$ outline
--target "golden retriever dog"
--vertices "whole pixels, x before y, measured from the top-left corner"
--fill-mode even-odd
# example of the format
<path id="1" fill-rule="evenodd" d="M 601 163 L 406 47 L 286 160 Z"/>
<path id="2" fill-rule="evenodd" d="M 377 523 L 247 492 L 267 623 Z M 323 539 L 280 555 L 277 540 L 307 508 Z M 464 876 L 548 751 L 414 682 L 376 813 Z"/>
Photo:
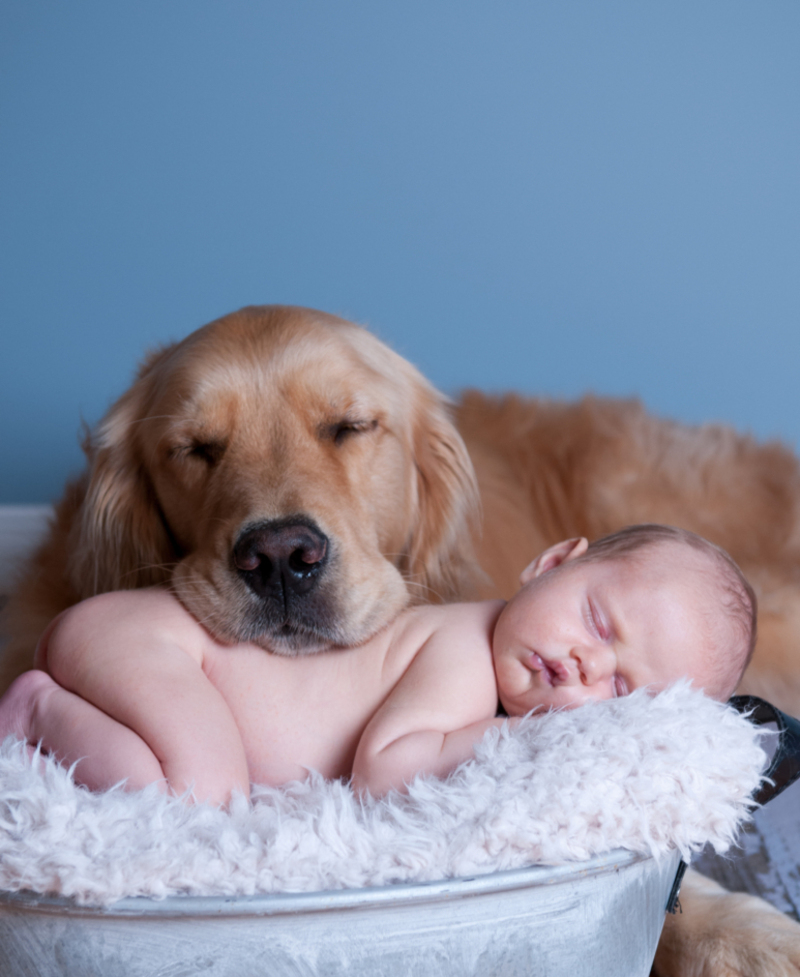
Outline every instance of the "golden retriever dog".
<path id="1" fill-rule="evenodd" d="M 299 309 L 247 309 L 202 328 L 182 342 L 149 356 L 130 390 L 115 404 L 85 446 L 90 462 L 85 476 L 69 488 L 58 509 L 53 536 L 38 553 L 9 609 L 13 642 L 6 660 L 9 675 L 30 665 L 30 653 L 43 622 L 62 609 L 96 592 L 168 583 L 187 608 L 222 642 L 253 641 L 278 654 L 308 654 L 328 644 L 354 645 L 371 636 L 411 600 L 448 599 L 468 590 L 474 567 L 469 527 L 478 509 L 473 469 L 440 395 L 405 361 L 361 328 L 325 314 Z"/>
<path id="2" fill-rule="evenodd" d="M 163 583 L 222 642 L 253 641 L 280 655 L 312 654 L 325 644 L 353 645 L 373 634 L 410 602 L 511 595 L 529 559 L 551 543 L 580 534 L 592 539 L 629 523 L 655 521 L 685 526 L 726 547 L 758 590 L 761 612 L 759 644 L 742 690 L 761 694 L 794 715 L 800 714 L 800 468 L 793 454 L 775 444 L 760 445 L 721 426 L 692 428 L 654 419 L 635 402 L 589 398 L 574 404 L 469 393 L 452 406 L 412 366 L 359 326 L 320 312 L 290 307 L 254 307 L 226 316 L 146 359 L 134 383 L 86 440 L 87 468 L 59 503 L 51 534 L 27 567 L 8 606 L 5 630 L 12 636 L 3 660 L 2 685 L 31 664 L 37 637 L 56 613 L 91 594 Z M 690 871 L 682 891 L 683 915 L 668 918 L 655 966 L 661 977 L 779 977 L 800 974 L 800 926 L 752 896 L 735 896 Z"/>

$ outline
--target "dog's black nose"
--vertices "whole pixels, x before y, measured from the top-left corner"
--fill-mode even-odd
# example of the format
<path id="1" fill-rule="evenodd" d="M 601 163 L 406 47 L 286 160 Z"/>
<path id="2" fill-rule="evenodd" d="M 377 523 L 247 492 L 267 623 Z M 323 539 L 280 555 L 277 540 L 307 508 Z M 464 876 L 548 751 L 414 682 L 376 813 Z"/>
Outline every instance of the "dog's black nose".
<path id="1" fill-rule="evenodd" d="M 237 541 L 233 550 L 233 563 L 252 591 L 261 597 L 270 597 L 284 601 L 290 592 L 300 597 L 314 588 L 325 564 L 328 552 L 328 539 L 314 523 L 290 519 L 271 521 L 246 530 Z"/>

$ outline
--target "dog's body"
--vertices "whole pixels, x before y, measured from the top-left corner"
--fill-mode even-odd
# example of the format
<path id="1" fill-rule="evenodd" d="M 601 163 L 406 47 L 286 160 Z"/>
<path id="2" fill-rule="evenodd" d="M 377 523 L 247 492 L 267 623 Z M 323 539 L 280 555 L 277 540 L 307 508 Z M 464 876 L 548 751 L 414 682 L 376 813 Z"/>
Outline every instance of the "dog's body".
<path id="1" fill-rule="evenodd" d="M 7 611 L 12 640 L 4 660 L 3 685 L 31 664 L 36 640 L 48 621 L 65 607 L 96 592 L 168 582 L 188 609 L 221 641 L 253 640 L 280 654 L 311 654 L 323 643 L 357 644 L 376 631 L 410 601 L 510 595 L 529 560 L 548 545 L 575 535 L 598 536 L 633 522 L 660 521 L 692 529 L 729 549 L 757 589 L 761 610 L 759 644 L 743 686 L 800 715 L 800 469 L 794 455 L 777 445 L 761 446 L 722 427 L 692 429 L 651 418 L 635 403 L 589 398 L 575 405 L 467 394 L 456 409 L 454 428 L 444 401 L 416 370 L 359 327 L 309 309 L 249 308 L 211 324 L 147 360 L 130 390 L 114 405 L 87 445 L 89 471 L 66 491 L 51 535 L 29 566 Z M 657 962 L 663 975 L 776 977 L 800 973 L 800 927 L 755 899 L 710 892 L 689 876 L 686 901 L 696 912 L 669 921 Z M 478 491 L 483 511 L 483 532 L 477 533 Z"/>

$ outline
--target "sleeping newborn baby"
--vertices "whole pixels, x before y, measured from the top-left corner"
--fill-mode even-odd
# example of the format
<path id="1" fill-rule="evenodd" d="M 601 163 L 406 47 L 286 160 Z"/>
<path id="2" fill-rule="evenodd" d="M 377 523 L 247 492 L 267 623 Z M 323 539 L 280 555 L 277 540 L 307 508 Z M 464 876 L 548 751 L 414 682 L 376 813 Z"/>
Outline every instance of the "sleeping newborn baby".
<path id="1" fill-rule="evenodd" d="M 755 643 L 755 595 L 732 559 L 721 549 L 693 534 L 661 525 L 633 526 L 591 544 L 582 538 L 559 543 L 538 556 L 521 575 L 521 589 L 511 600 L 411 608 L 364 644 L 292 659 L 272 654 L 253 644 L 221 645 L 163 588 L 101 594 L 65 611 L 50 624 L 37 647 L 36 669 L 19 677 L 0 701 L 0 740 L 12 734 L 37 744 L 67 765 L 77 761 L 76 780 L 98 790 L 125 780 L 128 790 L 151 784 L 213 803 L 226 803 L 235 789 L 247 795 L 250 783 L 280 785 L 316 770 L 328 778 L 351 778 L 354 788 L 377 795 L 407 785 L 418 772 L 442 777 L 468 758 L 489 727 L 516 721 L 498 717 L 498 699 L 509 716 L 625 695 L 640 686 L 658 691 L 685 675 L 714 699 L 726 700 L 738 683 Z"/>

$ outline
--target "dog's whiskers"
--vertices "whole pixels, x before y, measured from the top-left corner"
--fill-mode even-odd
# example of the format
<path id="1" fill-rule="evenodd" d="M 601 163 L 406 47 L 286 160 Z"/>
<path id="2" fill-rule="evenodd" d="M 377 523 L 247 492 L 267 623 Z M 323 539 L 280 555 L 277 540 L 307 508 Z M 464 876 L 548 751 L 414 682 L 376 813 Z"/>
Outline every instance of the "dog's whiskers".
<path id="1" fill-rule="evenodd" d="M 406 584 L 409 590 L 422 597 L 431 596 L 435 598 L 439 602 L 446 603 L 446 599 L 444 595 L 429 585 L 422 582 L 411 579 L 407 579 Z"/>
<path id="2" fill-rule="evenodd" d="M 177 565 L 177 561 L 146 564 L 139 564 L 133 569 L 122 575 L 122 579 L 133 576 L 143 571 L 158 570 L 162 570 L 170 573 Z"/>

